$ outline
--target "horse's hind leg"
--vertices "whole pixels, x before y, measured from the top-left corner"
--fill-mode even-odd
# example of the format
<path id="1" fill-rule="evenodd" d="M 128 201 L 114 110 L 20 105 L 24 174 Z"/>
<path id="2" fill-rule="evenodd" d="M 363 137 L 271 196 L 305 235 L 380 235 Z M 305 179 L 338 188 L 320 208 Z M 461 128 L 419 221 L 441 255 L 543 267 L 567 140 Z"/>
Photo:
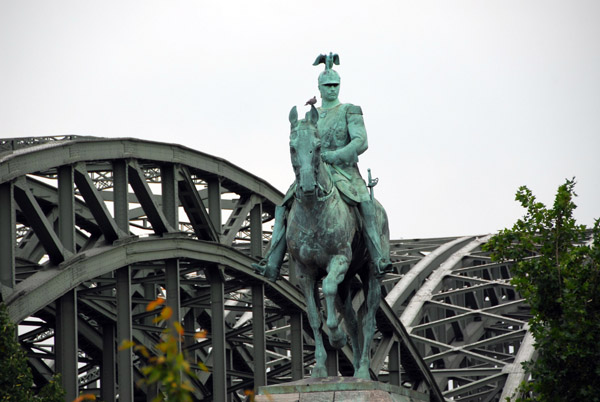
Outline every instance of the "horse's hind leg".
<path id="1" fill-rule="evenodd" d="M 360 378 L 371 380 L 370 373 L 370 347 L 375 334 L 376 324 L 376 313 L 378 309 L 381 297 L 381 287 L 379 280 L 375 277 L 373 272 L 369 272 L 369 274 L 361 277 L 363 281 L 363 290 L 365 294 L 365 300 L 367 308 L 366 314 L 363 320 L 363 339 L 362 352 L 359 367 L 354 376 Z"/>
<path id="2" fill-rule="evenodd" d="M 300 284 L 303 290 L 307 305 L 307 312 L 315 343 L 315 357 L 316 363 L 311 372 L 311 376 L 316 378 L 328 376 L 327 369 L 325 364 L 327 356 L 320 329 L 321 327 L 321 320 L 316 299 L 317 294 L 315 290 L 316 288 L 316 279 L 311 275 L 307 275 L 303 272 L 301 272 L 299 276 Z M 295 267 L 300 271 L 305 271 L 298 262 Z"/>

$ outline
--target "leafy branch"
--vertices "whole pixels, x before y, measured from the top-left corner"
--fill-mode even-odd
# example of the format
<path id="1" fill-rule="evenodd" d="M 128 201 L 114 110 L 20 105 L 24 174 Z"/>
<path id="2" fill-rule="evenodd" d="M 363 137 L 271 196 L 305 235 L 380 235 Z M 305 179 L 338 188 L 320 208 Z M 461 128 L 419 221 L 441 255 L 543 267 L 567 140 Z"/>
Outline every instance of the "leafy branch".
<path id="1" fill-rule="evenodd" d="M 190 379 L 198 379 L 181 350 L 181 344 L 184 334 L 184 329 L 178 321 L 174 321 L 161 332 L 160 342 L 155 345 L 158 353 L 154 356 L 144 345 L 138 344 L 131 340 L 123 340 L 118 350 L 126 350 L 132 348 L 146 359 L 148 364 L 140 369 L 145 377 L 141 382 L 150 385 L 157 384 L 160 388 L 159 395 L 153 399 L 153 402 L 167 401 L 172 402 L 191 402 L 194 388 Z M 163 306 L 158 314 L 152 321 L 157 324 L 168 323 L 174 313 L 169 306 Z M 166 301 L 162 298 L 158 298 L 148 304 L 146 311 L 154 311 Z M 207 334 L 205 330 L 194 333 L 196 339 L 205 338 Z M 197 366 L 204 371 L 210 370 L 200 361 Z"/>
<path id="2" fill-rule="evenodd" d="M 530 329 L 534 337 L 538 358 L 523 365 L 531 373 L 532 381 L 523 383 L 517 401 L 600 401 L 600 306 L 600 299 L 598 295 L 600 260 L 600 220 L 596 220 L 593 228 L 589 231 L 585 225 L 578 225 L 573 216 L 575 208 L 575 179 L 570 179 L 559 187 L 552 207 L 548 208 L 537 200 L 531 191 L 525 186 L 519 188 L 515 197 L 526 210 L 524 217 L 516 222 L 511 229 L 503 229 L 484 246 L 485 250 L 490 251 L 492 260 L 511 262 L 512 282 L 531 307 Z M 593 242 L 587 241 L 591 234 Z"/>

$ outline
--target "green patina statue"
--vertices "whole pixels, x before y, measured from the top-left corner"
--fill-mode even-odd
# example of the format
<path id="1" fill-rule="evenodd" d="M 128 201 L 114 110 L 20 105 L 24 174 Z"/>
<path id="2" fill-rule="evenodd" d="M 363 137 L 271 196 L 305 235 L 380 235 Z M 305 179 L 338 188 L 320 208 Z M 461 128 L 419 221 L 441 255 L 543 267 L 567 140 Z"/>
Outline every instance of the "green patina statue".
<path id="1" fill-rule="evenodd" d="M 360 107 L 350 104 L 343 104 L 339 102 L 340 76 L 332 68 L 333 64 L 339 64 L 339 56 L 331 54 L 318 56 L 314 64 L 325 63 L 325 68 L 318 79 L 322 102 L 318 111 L 310 100 L 311 109 L 304 120 L 299 121 L 296 107 L 291 110 L 289 118 L 291 124 L 290 153 L 296 180 L 287 193 L 281 206 L 277 207 L 271 247 L 265 258 L 252 267 L 272 281 L 277 279 L 287 249 L 296 264 L 297 277 L 306 297 L 310 324 L 314 332 L 316 364 L 312 372 L 313 377 L 327 377 L 325 364 L 326 354 L 320 332 L 321 322 L 318 306 L 317 282 L 322 278 L 322 287 L 327 309 L 327 323 L 331 345 L 340 349 L 345 345 L 347 337 L 340 327 L 335 310 L 335 300 L 338 295 L 343 305 L 341 312 L 344 317 L 354 356 L 355 377 L 369 379 L 370 346 L 375 330 L 375 316 L 381 296 L 379 278 L 392 267 L 389 258 L 389 231 L 385 210 L 370 194 L 357 166 L 358 156 L 367 149 L 367 136 Z M 359 343 L 358 319 L 352 305 L 351 282 L 357 274 L 361 278 L 367 308 L 363 323 L 363 343 Z"/>

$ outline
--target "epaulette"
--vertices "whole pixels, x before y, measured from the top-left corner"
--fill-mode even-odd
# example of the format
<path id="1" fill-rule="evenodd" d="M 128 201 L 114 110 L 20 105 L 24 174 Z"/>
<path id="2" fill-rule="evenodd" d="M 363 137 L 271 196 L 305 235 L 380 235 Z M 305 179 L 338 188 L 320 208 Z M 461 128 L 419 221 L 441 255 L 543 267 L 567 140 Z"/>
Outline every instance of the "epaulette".
<path id="1" fill-rule="evenodd" d="M 362 110 L 360 106 L 352 105 L 351 104 L 348 106 L 347 113 L 350 114 L 356 114 L 363 115 Z"/>

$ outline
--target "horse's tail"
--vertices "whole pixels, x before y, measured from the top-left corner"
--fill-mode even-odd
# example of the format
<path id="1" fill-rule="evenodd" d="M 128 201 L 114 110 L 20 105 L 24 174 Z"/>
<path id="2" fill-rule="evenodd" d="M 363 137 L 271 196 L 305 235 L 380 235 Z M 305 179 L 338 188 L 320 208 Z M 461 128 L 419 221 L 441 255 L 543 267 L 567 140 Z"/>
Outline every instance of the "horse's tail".
<path id="1" fill-rule="evenodd" d="M 390 240 L 389 223 L 386 211 L 381 204 L 377 199 L 374 200 L 376 213 L 377 227 L 380 228 L 380 238 L 383 256 L 389 260 L 390 258 Z"/>

